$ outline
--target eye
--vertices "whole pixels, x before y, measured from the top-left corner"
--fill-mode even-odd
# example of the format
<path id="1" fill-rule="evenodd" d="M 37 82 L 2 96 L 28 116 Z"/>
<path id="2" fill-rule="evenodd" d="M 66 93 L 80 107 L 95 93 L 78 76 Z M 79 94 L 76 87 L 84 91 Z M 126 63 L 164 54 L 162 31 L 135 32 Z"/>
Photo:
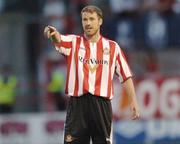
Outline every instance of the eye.
<path id="1" fill-rule="evenodd" d="M 92 17 L 90 17 L 90 20 L 93 21 L 95 19 Z"/>
<path id="2" fill-rule="evenodd" d="M 83 18 L 83 21 L 87 21 L 87 18 Z"/>

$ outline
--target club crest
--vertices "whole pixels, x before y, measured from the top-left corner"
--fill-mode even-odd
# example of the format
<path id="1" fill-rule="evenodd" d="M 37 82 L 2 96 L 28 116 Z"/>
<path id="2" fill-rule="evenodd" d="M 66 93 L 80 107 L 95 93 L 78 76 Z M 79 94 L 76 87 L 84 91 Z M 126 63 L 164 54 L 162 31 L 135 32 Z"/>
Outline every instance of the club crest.
<path id="1" fill-rule="evenodd" d="M 110 53 L 110 49 L 106 48 L 103 49 L 103 54 L 105 55 L 109 55 Z"/>

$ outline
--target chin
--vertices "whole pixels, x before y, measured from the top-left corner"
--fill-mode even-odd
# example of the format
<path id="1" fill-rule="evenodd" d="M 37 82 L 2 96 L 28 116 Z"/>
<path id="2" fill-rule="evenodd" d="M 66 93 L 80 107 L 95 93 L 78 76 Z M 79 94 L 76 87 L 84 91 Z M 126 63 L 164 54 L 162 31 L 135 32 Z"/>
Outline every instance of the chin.
<path id="1" fill-rule="evenodd" d="M 94 33 L 86 33 L 86 36 L 90 37 L 94 35 Z"/>

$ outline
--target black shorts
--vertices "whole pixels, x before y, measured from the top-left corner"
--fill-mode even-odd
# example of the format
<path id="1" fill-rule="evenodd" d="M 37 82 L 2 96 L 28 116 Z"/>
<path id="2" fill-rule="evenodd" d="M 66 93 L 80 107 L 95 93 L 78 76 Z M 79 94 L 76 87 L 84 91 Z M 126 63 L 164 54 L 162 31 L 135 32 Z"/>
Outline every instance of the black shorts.
<path id="1" fill-rule="evenodd" d="M 90 143 L 90 139 L 92 139 L 93 144 L 111 144 L 112 142 L 112 135 L 111 131 L 112 125 L 112 112 L 111 101 L 108 99 L 99 96 L 95 96 L 89 93 L 88 93 L 78 97 L 70 97 L 70 99 L 68 105 L 66 120 L 65 125 L 65 129 L 64 144 L 88 144 Z"/>

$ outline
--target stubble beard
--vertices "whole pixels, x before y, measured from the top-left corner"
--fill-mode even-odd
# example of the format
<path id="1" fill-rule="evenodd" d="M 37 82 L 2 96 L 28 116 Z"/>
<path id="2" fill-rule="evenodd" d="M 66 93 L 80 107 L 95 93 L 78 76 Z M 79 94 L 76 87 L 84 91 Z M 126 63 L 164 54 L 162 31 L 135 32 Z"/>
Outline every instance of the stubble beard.
<path id="1" fill-rule="evenodd" d="M 86 36 L 86 37 L 90 38 L 98 34 L 99 33 L 99 29 L 96 30 L 96 31 L 91 34 L 87 33 L 89 32 L 84 31 Z"/>

